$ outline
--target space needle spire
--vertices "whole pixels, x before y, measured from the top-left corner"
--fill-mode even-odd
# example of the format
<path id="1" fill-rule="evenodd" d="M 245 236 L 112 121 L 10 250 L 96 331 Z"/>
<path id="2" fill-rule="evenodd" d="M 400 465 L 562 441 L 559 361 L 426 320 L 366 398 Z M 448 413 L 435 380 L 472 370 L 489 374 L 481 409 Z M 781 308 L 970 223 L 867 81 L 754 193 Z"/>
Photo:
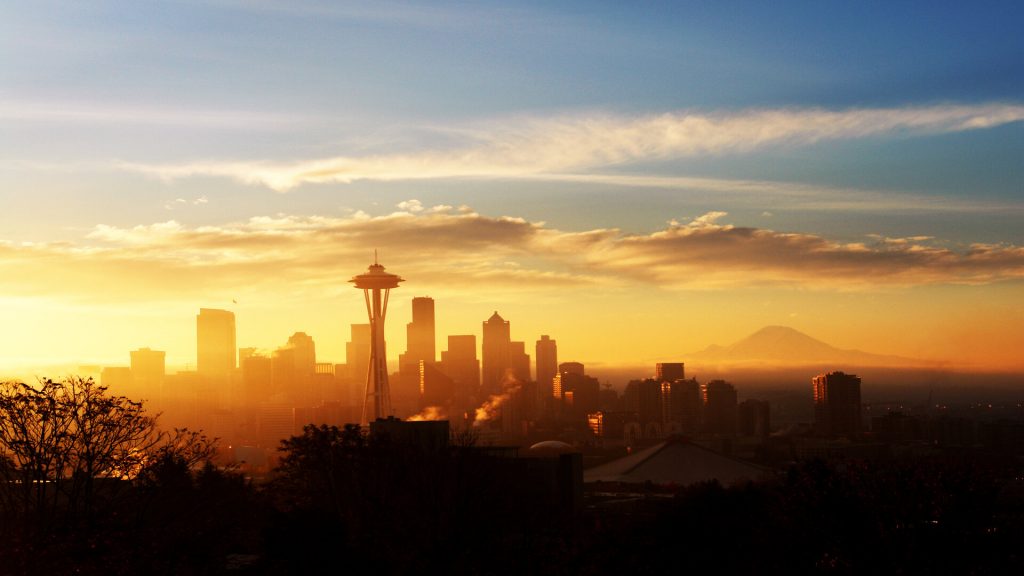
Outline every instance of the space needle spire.
<path id="1" fill-rule="evenodd" d="M 384 325 L 390 289 L 396 288 L 404 279 L 396 275 L 385 272 L 385 268 L 378 263 L 376 249 L 374 255 L 374 262 L 365 273 L 353 277 L 348 281 L 354 283 L 355 287 L 363 290 L 370 324 L 370 353 L 361 423 L 365 425 L 378 418 L 385 418 L 392 415 L 388 377 L 384 331 Z"/>

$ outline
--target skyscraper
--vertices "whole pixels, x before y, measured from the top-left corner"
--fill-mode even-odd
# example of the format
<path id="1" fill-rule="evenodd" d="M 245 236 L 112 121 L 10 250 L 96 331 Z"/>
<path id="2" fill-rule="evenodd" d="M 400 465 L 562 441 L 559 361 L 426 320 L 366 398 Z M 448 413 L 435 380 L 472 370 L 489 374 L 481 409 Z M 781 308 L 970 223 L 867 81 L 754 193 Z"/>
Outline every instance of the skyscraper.
<path id="1" fill-rule="evenodd" d="M 861 378 L 838 371 L 819 375 L 812 378 L 813 393 L 815 408 L 815 432 L 822 435 L 855 435 L 861 433 Z"/>
<path id="2" fill-rule="evenodd" d="M 476 355 L 476 335 L 449 335 L 448 340 L 448 349 L 441 354 L 441 367 L 443 372 L 455 382 L 455 393 L 460 402 L 477 396 L 480 385 L 480 363 Z"/>
<path id="3" fill-rule="evenodd" d="M 676 380 L 681 380 L 685 378 L 684 363 L 656 363 L 656 379 L 660 382 L 672 382 Z"/>
<path id="4" fill-rule="evenodd" d="M 524 342 L 512 341 L 509 347 L 509 365 L 516 380 L 521 383 L 529 382 L 532 380 L 530 366 L 530 357 L 526 352 Z"/>
<path id="5" fill-rule="evenodd" d="M 704 431 L 714 434 L 731 435 L 736 434 L 737 408 L 737 392 L 733 385 L 723 380 L 713 380 L 703 385 L 704 405 L 703 409 Z"/>
<path id="6" fill-rule="evenodd" d="M 144 398 L 152 399 L 160 397 L 165 375 L 165 359 L 166 353 L 162 351 L 154 351 L 147 347 L 130 352 L 131 369 L 133 384 L 135 388 L 134 392 L 142 394 Z"/>
<path id="7" fill-rule="evenodd" d="M 312 337 L 303 332 L 296 332 L 289 338 L 285 347 L 294 350 L 294 368 L 297 375 L 303 376 L 307 376 L 315 373 L 316 367 L 316 359 L 315 344 Z"/>
<path id="8" fill-rule="evenodd" d="M 234 313 L 225 310 L 201 308 L 197 318 L 197 372 L 203 376 L 219 378 L 226 378 L 236 367 L 236 338 Z"/>
<path id="9" fill-rule="evenodd" d="M 703 409 L 703 398 L 700 384 L 694 379 L 687 380 L 683 379 L 677 379 L 670 382 L 663 382 L 663 408 L 666 414 L 666 421 L 678 424 L 680 431 L 691 434 L 697 432 L 700 428 L 701 416 Z"/>
<path id="10" fill-rule="evenodd" d="M 511 369 L 510 358 L 510 325 L 495 311 L 491 317 L 483 323 L 482 356 L 482 368 L 481 389 L 486 394 L 500 394 L 507 370 Z"/>
<path id="11" fill-rule="evenodd" d="M 551 397 L 553 392 L 553 380 L 558 371 L 557 364 L 557 348 L 556 341 L 551 339 L 548 335 L 542 335 L 540 340 L 536 341 L 536 355 L 535 357 L 537 381 L 539 386 L 539 392 L 542 397 Z"/>
<path id="12" fill-rule="evenodd" d="M 407 345 L 406 352 L 399 355 L 399 379 L 392 383 L 392 400 L 396 405 L 396 409 L 404 404 L 415 409 L 424 393 L 423 385 L 424 373 L 423 367 L 433 365 L 436 361 L 434 300 L 428 297 L 417 297 L 412 299 L 412 322 L 407 324 Z"/>
<path id="13" fill-rule="evenodd" d="M 368 366 L 370 349 L 370 324 L 352 324 L 350 328 L 350 341 L 346 343 L 346 368 L 349 379 L 361 385 L 365 383 Z"/>
<path id="14" fill-rule="evenodd" d="M 434 299 L 427 297 L 417 297 L 412 299 L 412 322 L 407 324 L 407 350 L 404 356 L 407 362 L 414 363 L 425 361 L 432 363 L 436 361 L 435 328 L 435 318 Z"/>
<path id="15" fill-rule="evenodd" d="M 748 399 L 738 405 L 738 431 L 741 436 L 750 436 L 767 437 L 771 431 L 770 426 L 770 406 L 767 401 L 763 401 L 751 399 Z"/>

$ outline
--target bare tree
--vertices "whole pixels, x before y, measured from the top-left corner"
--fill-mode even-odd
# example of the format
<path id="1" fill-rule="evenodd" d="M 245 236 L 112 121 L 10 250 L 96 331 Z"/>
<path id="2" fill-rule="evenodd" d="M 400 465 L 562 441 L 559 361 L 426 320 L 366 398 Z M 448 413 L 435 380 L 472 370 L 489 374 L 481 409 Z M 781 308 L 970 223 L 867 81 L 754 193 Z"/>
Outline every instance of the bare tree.
<path id="1" fill-rule="evenodd" d="M 45 529 L 63 512 L 67 523 L 75 523 L 81 518 L 91 521 L 97 506 L 98 484 L 104 484 L 104 496 L 114 497 L 124 483 L 118 481 L 135 477 L 168 438 L 176 439 L 178 448 L 163 448 L 180 454 L 194 437 L 180 435 L 171 437 L 158 431 L 155 418 L 146 414 L 141 403 L 122 396 L 108 396 L 106 387 L 97 384 L 90 378 L 70 377 L 59 381 L 41 379 L 36 386 L 13 382 L 0 383 L 0 465 L 2 501 L 6 513 L 20 516 L 30 525 Z"/>

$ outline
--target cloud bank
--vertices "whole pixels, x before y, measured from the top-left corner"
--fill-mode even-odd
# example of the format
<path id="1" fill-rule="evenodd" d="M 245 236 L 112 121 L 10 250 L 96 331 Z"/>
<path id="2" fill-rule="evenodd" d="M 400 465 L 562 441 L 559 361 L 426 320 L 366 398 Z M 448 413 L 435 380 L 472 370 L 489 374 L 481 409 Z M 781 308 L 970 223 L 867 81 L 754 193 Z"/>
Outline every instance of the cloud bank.
<path id="1" fill-rule="evenodd" d="M 872 290 L 940 284 L 979 284 L 1024 279 L 1024 248 L 1010 245 L 977 244 L 953 250 L 932 237 L 899 238 L 865 237 L 864 242 L 840 243 L 822 236 L 729 225 L 725 212 L 712 212 L 684 221 L 673 220 L 656 232 L 640 234 L 614 229 L 566 231 L 520 218 L 484 216 L 468 208 L 428 207 L 410 199 L 399 211 L 376 217 L 359 212 L 337 217 L 280 215 L 215 226 L 187 227 L 175 221 L 132 227 L 97 226 L 77 244 L 0 244 L 0 291 L 12 298 L 47 296 L 98 301 L 185 300 L 217 294 L 259 292 L 326 297 L 348 288 L 345 280 L 365 267 L 378 247 L 384 263 L 424 289 L 440 293 L 505 294 L 527 291 L 550 293 L 569 287 L 591 290 L 622 290 L 645 286 L 668 290 L 695 290 L 758 286 L 776 286 L 815 290 Z"/>

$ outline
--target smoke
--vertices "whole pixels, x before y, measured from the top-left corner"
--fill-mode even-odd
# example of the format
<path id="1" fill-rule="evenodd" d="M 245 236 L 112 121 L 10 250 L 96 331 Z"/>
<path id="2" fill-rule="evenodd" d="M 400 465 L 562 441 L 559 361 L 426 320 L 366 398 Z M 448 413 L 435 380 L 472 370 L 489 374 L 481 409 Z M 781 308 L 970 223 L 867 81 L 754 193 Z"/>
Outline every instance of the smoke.
<path id="1" fill-rule="evenodd" d="M 473 426 L 478 427 L 489 421 L 494 419 L 500 415 L 500 408 L 504 404 L 521 388 L 521 383 L 514 375 L 511 370 L 507 370 L 502 382 L 503 393 L 496 395 L 492 395 L 479 407 L 475 410 Z"/>
<path id="2" fill-rule="evenodd" d="M 447 419 L 447 414 L 445 409 L 440 406 L 428 406 L 419 413 L 408 418 L 407 421 L 431 421 Z"/>

